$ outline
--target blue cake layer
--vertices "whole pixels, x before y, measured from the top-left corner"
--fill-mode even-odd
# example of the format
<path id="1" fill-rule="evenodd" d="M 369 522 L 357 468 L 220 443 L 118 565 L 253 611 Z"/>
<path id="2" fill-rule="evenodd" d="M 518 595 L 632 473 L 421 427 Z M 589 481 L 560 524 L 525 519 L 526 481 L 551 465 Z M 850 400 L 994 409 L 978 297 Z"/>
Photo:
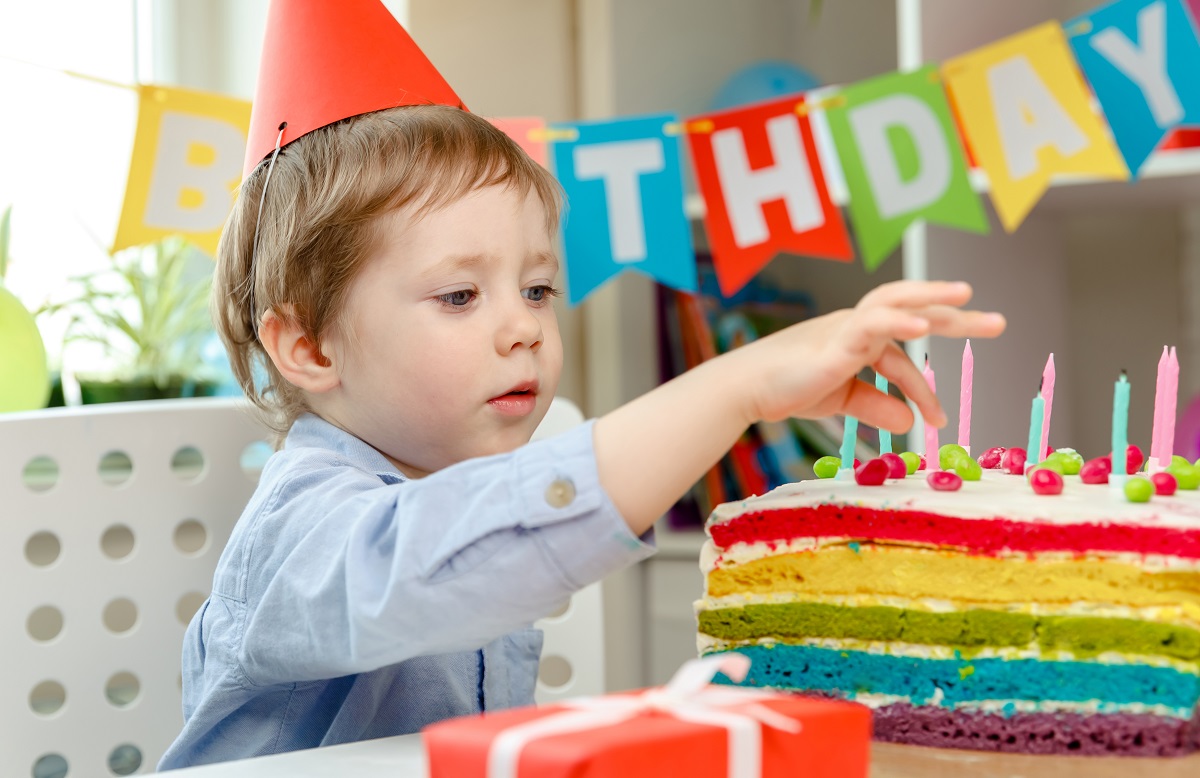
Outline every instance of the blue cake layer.
<path id="1" fill-rule="evenodd" d="M 804 645 L 776 644 L 768 646 L 747 646 L 733 649 L 751 658 L 751 671 L 742 685 L 760 686 L 842 693 L 868 692 L 909 698 L 915 704 L 936 704 L 938 689 L 943 705 L 982 700 L 1048 700 L 1078 702 L 1094 700 L 1118 704 L 1139 703 L 1191 710 L 1200 702 L 1200 677 L 1168 667 L 1103 664 L 1092 662 L 988 658 L 930 659 L 879 654 Z"/>

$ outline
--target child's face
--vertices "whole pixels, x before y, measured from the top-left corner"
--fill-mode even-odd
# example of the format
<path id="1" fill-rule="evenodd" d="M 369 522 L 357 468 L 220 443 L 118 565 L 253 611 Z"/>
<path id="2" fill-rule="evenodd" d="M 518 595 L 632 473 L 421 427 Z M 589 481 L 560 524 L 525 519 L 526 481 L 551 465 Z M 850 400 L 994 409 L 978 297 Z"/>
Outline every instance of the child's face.
<path id="1" fill-rule="evenodd" d="M 339 385 L 322 411 L 333 421 L 381 451 L 404 473 L 416 478 L 471 457 L 510 451 L 527 442 L 545 414 L 558 385 L 564 356 L 550 293 L 559 269 L 552 236 L 546 233 L 544 207 L 533 193 L 524 198 L 511 189 L 495 186 L 473 192 L 449 206 L 414 219 L 407 209 L 384 217 L 381 245 L 352 284 L 345 304 L 350 337 L 334 336 L 328 341 L 339 369 Z"/>

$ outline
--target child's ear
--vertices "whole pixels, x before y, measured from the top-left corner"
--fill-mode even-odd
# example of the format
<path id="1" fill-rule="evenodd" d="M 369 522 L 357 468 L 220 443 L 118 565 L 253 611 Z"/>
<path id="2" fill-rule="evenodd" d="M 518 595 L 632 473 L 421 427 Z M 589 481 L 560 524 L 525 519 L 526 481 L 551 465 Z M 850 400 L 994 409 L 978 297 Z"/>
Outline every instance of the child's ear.
<path id="1" fill-rule="evenodd" d="M 264 315 L 259 328 L 259 339 L 273 363 L 286 380 L 303 390 L 315 393 L 323 393 L 335 388 L 340 384 L 340 378 L 332 361 L 322 353 L 317 342 L 308 337 L 292 316 L 282 316 L 273 310 L 268 310 Z"/>

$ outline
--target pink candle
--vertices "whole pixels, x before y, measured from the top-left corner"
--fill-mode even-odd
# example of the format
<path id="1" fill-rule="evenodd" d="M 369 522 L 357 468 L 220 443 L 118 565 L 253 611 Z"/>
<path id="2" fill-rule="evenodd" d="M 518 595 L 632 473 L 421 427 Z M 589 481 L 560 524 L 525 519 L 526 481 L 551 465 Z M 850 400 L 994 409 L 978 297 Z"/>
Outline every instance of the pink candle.
<path id="1" fill-rule="evenodd" d="M 972 404 L 973 378 L 973 355 L 968 338 L 965 344 L 962 361 L 960 388 L 960 401 L 958 427 L 958 444 L 970 454 L 970 435 Z"/>
<path id="2" fill-rule="evenodd" d="M 1167 367 L 1167 377 L 1168 381 L 1165 397 L 1165 408 L 1162 421 L 1162 436 L 1161 465 L 1165 467 L 1170 464 L 1173 452 L 1176 418 L 1179 372 L 1179 366 L 1175 347 L 1171 347 Z"/>
<path id="3" fill-rule="evenodd" d="M 939 452 L 938 429 L 926 421 L 925 426 L 925 446 L 926 468 L 931 471 L 939 469 Z M 927 354 L 923 374 L 931 391 L 936 395 L 935 375 L 930 366 Z"/>
<path id="4" fill-rule="evenodd" d="M 1169 454 L 1164 462 L 1163 453 L 1163 416 L 1165 409 L 1165 397 L 1167 386 L 1168 348 L 1165 344 L 1157 367 L 1156 388 L 1151 444 L 1149 453 L 1150 459 L 1148 466 L 1166 467 L 1169 462 Z"/>
<path id="5" fill-rule="evenodd" d="M 1054 394 L 1055 378 L 1055 370 L 1053 354 L 1051 352 L 1043 372 L 1041 394 L 1044 400 L 1044 412 L 1040 442 L 1041 448 L 1038 453 L 1037 462 L 1045 458 L 1045 453 L 1049 443 L 1048 439 Z"/>

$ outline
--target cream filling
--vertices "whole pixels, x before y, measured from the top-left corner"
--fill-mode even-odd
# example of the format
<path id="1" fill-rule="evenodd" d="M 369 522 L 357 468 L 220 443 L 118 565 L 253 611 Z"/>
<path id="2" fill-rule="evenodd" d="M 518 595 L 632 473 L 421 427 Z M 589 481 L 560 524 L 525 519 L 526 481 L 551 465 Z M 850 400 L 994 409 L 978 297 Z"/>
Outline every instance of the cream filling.
<path id="1" fill-rule="evenodd" d="M 957 710 L 995 714 L 1028 713 L 1050 713 L 1061 712 L 1087 715 L 1124 713 L 1129 714 L 1143 714 L 1188 720 L 1195 714 L 1191 709 L 1141 703 L 1116 703 L 1093 700 L 1079 702 L 1048 700 L 1037 701 L 1029 700 L 989 700 L 965 701 L 949 706 L 942 705 L 940 695 L 935 694 L 935 700 L 932 704 Z M 913 703 L 909 697 L 864 692 L 849 695 L 849 699 L 874 709 L 893 704 Z"/>

